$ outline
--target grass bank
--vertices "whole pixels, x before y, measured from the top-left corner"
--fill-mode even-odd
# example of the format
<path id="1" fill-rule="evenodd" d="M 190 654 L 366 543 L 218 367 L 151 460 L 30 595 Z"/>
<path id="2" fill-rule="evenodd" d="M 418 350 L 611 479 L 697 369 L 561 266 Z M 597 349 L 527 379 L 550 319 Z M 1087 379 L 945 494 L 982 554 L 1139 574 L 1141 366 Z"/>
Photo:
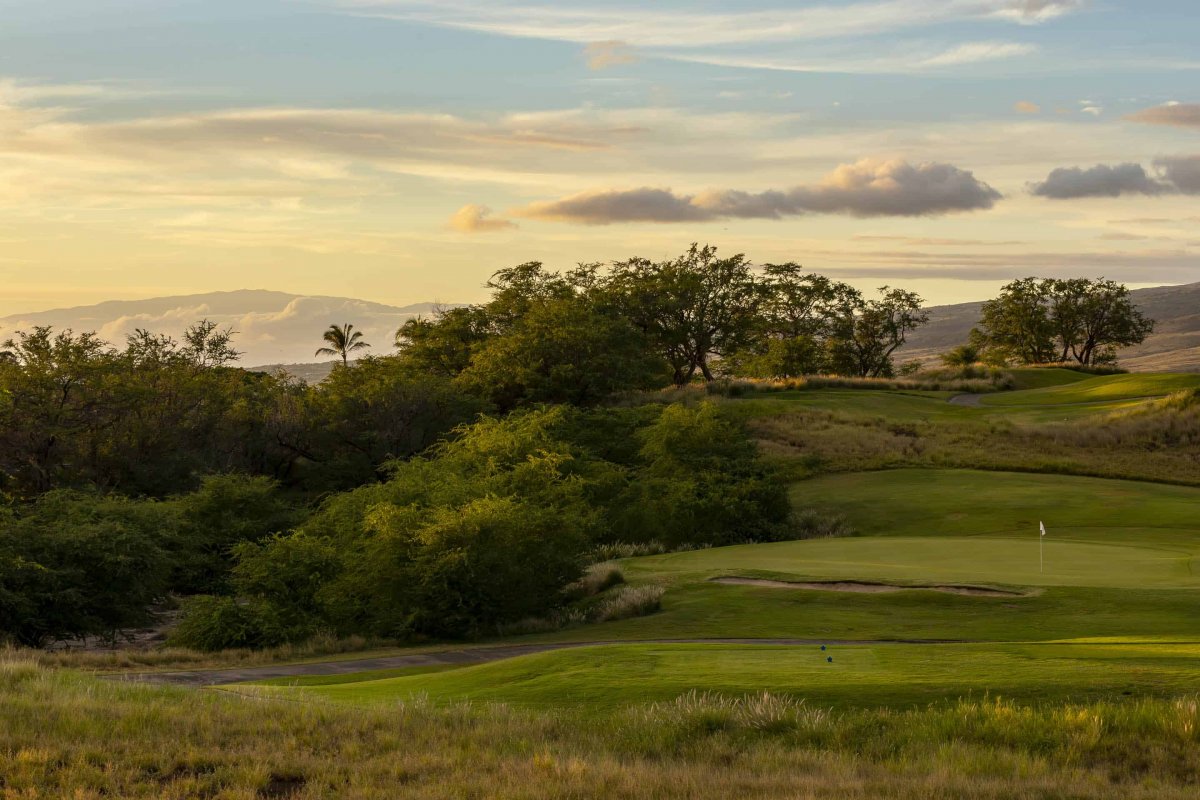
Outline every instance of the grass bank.
<path id="1" fill-rule="evenodd" d="M 10 797 L 235 798 L 528 798 L 814 798 L 1047 797 L 1191 799 L 1200 776 L 1200 705 L 1193 696 L 1090 703 L 1020 703 L 994 698 L 967 699 L 933 708 L 833 710 L 772 695 L 725 696 L 694 694 L 585 719 L 568 712 L 535 712 L 487 703 L 437 705 L 426 701 L 348 707 L 340 704 L 291 702 L 111 683 L 23 662 L 0 662 L 0 794 Z"/>

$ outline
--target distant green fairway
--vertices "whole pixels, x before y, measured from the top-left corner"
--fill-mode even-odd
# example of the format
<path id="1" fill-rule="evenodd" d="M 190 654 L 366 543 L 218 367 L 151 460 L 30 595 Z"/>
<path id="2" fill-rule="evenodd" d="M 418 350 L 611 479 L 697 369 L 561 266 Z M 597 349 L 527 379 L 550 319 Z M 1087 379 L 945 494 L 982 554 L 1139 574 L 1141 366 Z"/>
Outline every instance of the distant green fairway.
<path id="1" fill-rule="evenodd" d="M 1092 403 L 1159 396 L 1189 389 L 1200 388 L 1200 374 L 1152 373 L 1139 373 L 1094 377 L 1065 384 L 1047 386 L 1020 391 L 997 393 L 983 397 L 984 405 L 1004 406 Z"/>
<path id="2" fill-rule="evenodd" d="M 436 701 L 497 701 L 540 708 L 569 707 L 599 710 L 672 699 L 693 690 L 737 694 L 771 692 L 801 697 L 816 706 L 913 706 L 986 693 L 1024 700 L 1047 698 L 1083 700 L 1130 691 L 1143 695 L 1172 696 L 1200 689 L 1200 644 L 1144 643 L 1064 643 L 1060 644 L 831 646 L 824 652 L 818 646 L 650 644 L 591 647 L 529 655 L 498 662 L 433 673 L 332 684 L 255 688 L 250 691 L 291 694 L 349 703 L 393 702 L 423 696 Z"/>
<path id="3" fill-rule="evenodd" d="M 661 611 L 650 616 L 569 628 L 516 641 L 621 642 L 527 655 L 475 666 L 422 668 L 274 681 L 274 686 L 240 686 L 233 690 L 348 704 L 394 703 L 421 696 L 435 702 L 494 701 L 538 709 L 568 709 L 591 715 L 677 697 L 693 690 L 735 695 L 769 692 L 798 697 L 817 707 L 920 707 L 990 693 L 1023 702 L 1180 695 L 1200 691 L 1200 489 L 1134 481 L 952 469 L 906 469 L 821 476 L 793 486 L 794 505 L 843 515 L 859 536 L 722 547 L 623 560 L 620 565 L 631 585 L 653 583 L 666 587 Z M 719 575 L 797 581 L 875 581 L 913 588 L 881 594 L 714 583 Z M 894 641 L 875 645 L 798 645 L 660 644 L 645 639 L 735 638 Z M 919 587 L 962 584 L 1011 588 L 1016 596 L 962 596 Z M 1038 570 L 1038 520 L 1046 521 L 1045 572 Z M 896 403 L 946 403 L 929 397 L 892 397 Z"/>
<path id="4" fill-rule="evenodd" d="M 801 482 L 792 489 L 795 505 L 843 515 L 861 536 L 716 548 L 627 560 L 621 565 L 631 583 L 656 582 L 668 587 L 661 612 L 653 616 L 577 628 L 537 637 L 542 640 L 639 639 L 670 637 L 794 637 L 946 639 L 985 641 L 1142 635 L 1200 637 L 1200 488 L 1055 475 L 949 470 L 907 469 L 825 476 Z M 852 580 L 912 584 L 966 584 L 1039 588 L 1042 593 L 1014 598 L 956 596 L 925 590 L 870 594 L 715 584 L 709 578 L 726 575 L 794 580 Z M 1039 519 L 1047 523 L 1046 572 L 1038 572 Z"/>
<path id="5" fill-rule="evenodd" d="M 653 574 L 661 577 L 672 573 L 773 574 L 797 578 L 890 581 L 905 583 L 972 583 L 1044 586 L 1078 586 L 1135 588 L 1165 588 L 1200 587 L 1200 575 L 1192 574 L 1191 565 L 1198 552 L 1191 548 L 1176 548 L 1094 544 L 1054 539 L 1045 543 L 1046 570 L 1039 573 L 1037 529 L 1022 539 L 950 537 L 928 538 L 886 537 L 829 539 L 749 545 L 679 553 L 643 559 L 628 569 L 631 575 Z"/>
<path id="6" fill-rule="evenodd" d="M 843 514 L 862 536 L 923 536 L 927 537 L 990 535 L 1036 539 L 1038 522 L 1044 521 L 1051 533 L 1048 543 L 1064 538 L 1101 543 L 1144 546 L 1152 543 L 1200 549 L 1200 489 L 1137 481 L 1112 480 L 1073 476 L 960 470 L 904 469 L 822 476 L 796 484 L 791 495 L 797 507 L 812 507 Z"/>
<path id="7" fill-rule="evenodd" d="M 950 470 L 910 469 L 826 476 L 802 482 L 793 489 L 794 504 L 842 514 L 862 536 L 738 546 L 678 553 L 627 561 L 626 571 L 634 577 L 700 576 L 771 573 L 803 578 L 922 582 L 973 582 L 1039 586 L 1079 586 L 1132 588 L 1200 588 L 1200 488 L 1066 476 Z M 1039 521 L 1045 521 L 1051 533 L 1044 540 L 1046 571 L 1039 571 Z"/>

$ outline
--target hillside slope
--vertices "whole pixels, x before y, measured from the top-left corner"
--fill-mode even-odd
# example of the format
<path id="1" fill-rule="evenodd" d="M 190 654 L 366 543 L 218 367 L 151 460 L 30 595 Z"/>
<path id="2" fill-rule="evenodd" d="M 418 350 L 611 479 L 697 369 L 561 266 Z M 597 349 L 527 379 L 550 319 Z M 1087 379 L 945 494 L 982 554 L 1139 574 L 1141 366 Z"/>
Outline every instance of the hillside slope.
<path id="1" fill-rule="evenodd" d="M 1157 322 L 1156 330 L 1143 344 L 1121 350 L 1118 355 L 1122 366 L 1135 371 L 1178 371 L 1200 372 L 1200 282 L 1178 286 L 1167 286 L 1134 290 L 1131 294 L 1142 311 Z M 940 354 L 966 341 L 970 330 L 978 322 L 982 301 L 952 305 L 931 307 L 929 324 L 912 335 L 908 344 L 898 353 L 900 361 L 917 360 L 924 362 L 936 360 Z"/>

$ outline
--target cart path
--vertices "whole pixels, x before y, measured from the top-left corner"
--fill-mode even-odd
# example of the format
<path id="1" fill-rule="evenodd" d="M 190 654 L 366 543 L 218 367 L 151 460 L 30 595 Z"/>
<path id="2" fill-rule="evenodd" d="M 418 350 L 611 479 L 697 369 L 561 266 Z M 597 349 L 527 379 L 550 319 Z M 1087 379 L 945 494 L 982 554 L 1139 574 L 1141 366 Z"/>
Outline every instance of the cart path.
<path id="1" fill-rule="evenodd" d="M 741 638 L 614 640 L 486 646 L 366 658 L 208 670 L 126 673 L 105 676 L 114 679 L 152 683 L 191 686 L 204 686 L 289 677 L 336 675 L 375 670 L 445 665 L 467 665 L 484 663 L 549 651 L 595 646 L 651 644 L 717 644 L 788 646 L 851 645 L 952 644 L 960 640 L 859 640 L 770 638 L 766 639 Z"/>
<path id="2" fill-rule="evenodd" d="M 981 407 L 983 395 L 978 393 L 962 393 L 949 397 L 947 401 L 951 404 L 970 407 Z"/>

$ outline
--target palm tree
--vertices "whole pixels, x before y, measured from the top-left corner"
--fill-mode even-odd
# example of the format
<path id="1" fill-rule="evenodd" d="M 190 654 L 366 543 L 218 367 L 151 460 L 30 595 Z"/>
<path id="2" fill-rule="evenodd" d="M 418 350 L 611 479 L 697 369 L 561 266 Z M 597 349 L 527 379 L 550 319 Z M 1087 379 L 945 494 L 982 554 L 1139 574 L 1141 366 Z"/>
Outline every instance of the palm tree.
<path id="1" fill-rule="evenodd" d="M 323 333 L 323 339 L 331 346 L 319 348 L 315 352 L 315 356 L 330 356 L 341 357 L 344 366 L 348 364 L 349 355 L 358 350 L 369 348 L 369 344 L 361 340 L 363 334 L 358 331 L 354 331 L 352 323 L 340 326 L 332 325 Z"/>

